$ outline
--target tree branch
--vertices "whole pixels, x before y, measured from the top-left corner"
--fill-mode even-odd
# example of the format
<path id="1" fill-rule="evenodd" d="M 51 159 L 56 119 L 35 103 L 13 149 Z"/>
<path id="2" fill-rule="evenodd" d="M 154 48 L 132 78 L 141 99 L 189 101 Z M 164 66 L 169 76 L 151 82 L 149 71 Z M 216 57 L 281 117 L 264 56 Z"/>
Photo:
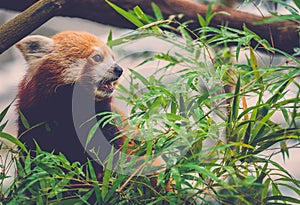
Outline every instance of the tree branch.
<path id="1" fill-rule="evenodd" d="M 58 11 L 62 8 L 64 1 L 42 0 L 44 1 L 39 1 L 13 19 L 6 23 L 0 27 L 0 54 L 20 40 L 29 34 L 34 30 L 47 21 L 59 13 Z"/>
<path id="2" fill-rule="evenodd" d="M 18 11 L 22 11 L 31 5 L 31 7 L 7 23 L 0 27 L 0 54 L 15 43 L 39 27 L 48 20 L 55 16 L 59 16 L 76 17 L 90 20 L 101 23 L 124 28 L 134 28 L 136 27 L 117 13 L 103 0 L 28 0 L 24 1 L 14 0 L 0 0 L 0 8 Z M 211 26 L 218 27 L 226 24 L 233 28 L 242 29 L 245 24 L 249 29 L 253 31 L 263 38 L 274 44 L 275 47 L 289 53 L 293 53 L 293 48 L 299 47 L 299 35 L 297 29 L 300 25 L 290 21 L 278 22 L 270 24 L 255 25 L 253 22 L 264 19 L 261 17 L 247 13 L 238 11 L 220 5 L 213 7 L 213 11 L 226 11 L 231 16 L 220 14 L 215 16 L 211 22 Z M 116 0 L 110 0 L 114 3 L 126 10 L 133 9 L 137 4 L 141 7 L 145 13 L 152 14 L 151 2 L 156 3 L 161 9 L 163 14 L 166 18 L 170 15 L 179 14 L 184 14 L 184 16 L 180 21 L 194 20 L 189 26 L 193 29 L 199 28 L 197 14 L 204 16 L 208 7 L 204 5 L 187 0 L 124 0 L 120 1 Z"/>

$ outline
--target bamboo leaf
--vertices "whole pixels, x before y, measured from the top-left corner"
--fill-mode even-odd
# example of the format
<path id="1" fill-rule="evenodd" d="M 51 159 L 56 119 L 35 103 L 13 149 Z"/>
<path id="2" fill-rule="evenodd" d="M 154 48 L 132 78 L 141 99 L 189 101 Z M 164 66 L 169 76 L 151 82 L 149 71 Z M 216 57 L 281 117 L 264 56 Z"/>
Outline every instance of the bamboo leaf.
<path id="1" fill-rule="evenodd" d="M 258 63 L 255 55 L 254 52 L 253 48 L 250 45 L 250 59 L 251 67 L 254 72 L 254 76 L 257 81 L 260 80 L 260 74 L 258 70 Z"/>
<path id="2" fill-rule="evenodd" d="M 129 12 L 124 10 L 124 9 L 121 8 L 107 0 L 105 0 L 114 10 L 120 14 L 125 18 L 138 27 L 142 27 L 144 24 L 136 17 Z"/>
<path id="3" fill-rule="evenodd" d="M 9 109 L 13 103 L 15 101 L 12 101 L 0 114 L 0 124 L 2 122 L 7 113 Z"/>
<path id="4" fill-rule="evenodd" d="M 252 130 L 251 137 L 251 145 L 256 145 L 254 144 L 253 143 L 253 142 L 257 142 L 258 141 L 260 137 L 260 133 L 262 133 L 264 129 L 267 125 L 267 121 L 271 118 L 276 111 L 277 110 L 274 110 L 264 116 L 257 124 L 257 125 L 253 131 Z"/>
<path id="5" fill-rule="evenodd" d="M 20 110 L 18 111 L 20 119 L 23 125 L 26 129 L 29 129 L 30 127 L 30 125 L 26 118 Z"/>
<path id="6" fill-rule="evenodd" d="M 230 123 L 236 120 L 238 115 L 240 99 L 240 85 L 241 87 L 240 75 L 237 80 L 236 86 L 235 89 L 233 101 L 231 111 L 230 119 Z"/>
<path id="7" fill-rule="evenodd" d="M 287 129 L 282 129 L 277 131 L 273 131 L 273 132 L 260 138 L 254 140 L 253 143 L 256 143 L 270 140 L 274 141 L 280 139 L 299 139 L 300 137 L 300 129 L 294 128 L 291 128 Z"/>
<path id="8" fill-rule="evenodd" d="M 197 14 L 198 20 L 201 27 L 206 27 L 207 26 L 206 23 L 205 19 L 199 14 Z"/>
<path id="9" fill-rule="evenodd" d="M 262 191 L 261 198 L 263 200 L 267 197 L 269 190 L 269 188 L 271 180 L 270 178 L 267 178 L 264 183 L 264 186 Z"/>
<path id="10" fill-rule="evenodd" d="M 147 16 L 142 10 L 139 6 L 135 6 L 133 10 L 138 18 L 142 20 L 147 23 L 151 23 Z"/>
<path id="11" fill-rule="evenodd" d="M 98 204 L 99 203 L 103 202 L 102 201 L 101 199 L 101 195 L 100 186 L 99 186 L 97 177 L 92 164 L 90 160 L 88 160 L 88 167 L 91 178 L 93 181 L 93 187 Z"/>
<path id="12" fill-rule="evenodd" d="M 284 21 L 289 20 L 300 20 L 300 15 L 296 15 L 290 14 L 292 15 L 280 15 L 278 16 L 265 18 L 262 20 L 257 21 L 253 22 L 254 25 L 265 24 L 271 23 Z"/>
<path id="13" fill-rule="evenodd" d="M 223 186 L 229 189 L 233 189 L 230 186 L 220 179 L 213 173 L 206 169 L 196 164 L 193 164 L 190 163 L 182 165 L 182 168 L 191 169 L 192 169 L 196 171 L 200 174 L 205 176 L 205 177 L 207 176 L 211 179 L 219 183 Z"/>
<path id="14" fill-rule="evenodd" d="M 280 195 L 276 195 L 265 198 L 264 202 L 269 202 L 270 204 L 270 201 L 278 201 L 287 202 L 291 202 L 296 204 L 300 204 L 300 200 L 289 196 L 283 196 L 280 192 Z M 278 187 L 277 189 L 279 190 Z"/>
<path id="15" fill-rule="evenodd" d="M 107 196 L 109 188 L 109 184 L 111 177 L 113 167 L 114 153 L 114 149 L 112 146 L 111 151 L 108 157 L 104 172 L 102 188 L 102 198 L 104 202 L 108 201 L 110 197 L 108 196 Z"/>
<path id="16" fill-rule="evenodd" d="M 266 104 L 272 104 L 276 102 L 281 99 L 284 95 L 284 91 L 287 87 L 291 83 L 293 82 L 293 78 L 292 78 L 288 80 L 284 83 L 284 84 L 280 86 L 273 96 L 267 100 Z"/>
<path id="17" fill-rule="evenodd" d="M 238 62 L 240 52 L 241 48 L 241 47 L 243 43 L 242 41 L 239 41 L 237 46 L 236 49 L 236 54 L 235 52 L 236 58 L 236 62 Z"/>
<path id="18" fill-rule="evenodd" d="M 210 19 L 213 14 L 212 13 L 212 7 L 214 3 L 215 2 L 210 2 L 207 9 L 205 16 L 207 22 L 207 26 L 209 23 L 208 19 Z"/>
<path id="19" fill-rule="evenodd" d="M 146 86 L 148 87 L 150 84 L 148 80 L 139 73 L 133 70 L 134 69 L 129 69 L 132 74 L 138 79 Z"/>
<path id="20" fill-rule="evenodd" d="M 176 122 L 174 121 L 177 121 L 182 120 L 182 116 L 177 115 L 172 113 L 166 113 L 166 116 L 168 120 Z"/>
<path id="21" fill-rule="evenodd" d="M 87 147 L 90 142 L 94 136 L 97 130 L 98 130 L 101 123 L 101 121 L 99 121 L 94 125 L 92 125 L 94 126 L 90 129 L 88 134 L 87 137 L 85 145 L 85 150 L 87 150 Z"/>
<path id="22" fill-rule="evenodd" d="M 109 34 L 107 38 L 107 44 L 111 49 L 112 47 L 110 44 L 111 40 L 112 42 L 113 36 L 112 37 L 113 33 L 112 35 L 112 29 L 110 29 Z"/>
<path id="23" fill-rule="evenodd" d="M 108 190 L 108 193 L 106 195 L 106 200 L 105 198 L 106 202 L 105 200 L 106 204 L 111 198 L 111 195 L 112 197 L 114 193 L 115 195 L 115 191 L 123 184 L 124 180 L 128 179 L 128 176 L 126 175 L 118 175 L 116 179 L 116 181 L 115 179 L 112 185 Z"/>
<path id="24" fill-rule="evenodd" d="M 291 190 L 295 192 L 296 194 L 300 196 L 300 191 L 299 187 L 293 186 L 295 185 L 291 185 L 284 183 L 276 183 L 280 186 L 286 187 L 286 188 Z M 285 181 L 289 183 L 291 182 L 290 178 L 286 177 L 285 178 L 284 182 Z"/>
<path id="25" fill-rule="evenodd" d="M 109 42 L 107 42 L 107 44 L 110 48 L 111 47 L 117 46 L 122 44 L 127 43 L 138 40 L 139 39 L 146 38 L 144 37 L 148 37 L 151 35 L 147 32 L 140 33 L 140 32 L 138 33 L 134 33 L 130 35 L 127 35 L 127 36 L 115 39 Z"/>
<path id="26" fill-rule="evenodd" d="M 249 142 L 250 136 L 251 134 L 252 124 L 250 120 L 247 126 L 246 133 L 245 131 L 244 139 L 243 139 L 245 144 L 248 144 Z M 247 147 L 243 147 L 242 150 L 242 155 L 246 155 Z"/>
<path id="27" fill-rule="evenodd" d="M 300 1 L 298 0 L 293 0 L 293 1 L 298 8 L 300 9 Z"/>
<path id="28" fill-rule="evenodd" d="M 151 2 L 152 9 L 154 12 L 154 14 L 156 18 L 156 20 L 160 20 L 164 19 L 164 18 L 159 7 L 153 2 Z"/>
<path id="29" fill-rule="evenodd" d="M 28 153 L 28 151 L 23 143 L 20 141 L 15 137 L 7 133 L 1 132 L 0 133 L 0 138 L 6 139 L 7 140 L 21 148 L 21 149 L 27 153 Z"/>
<path id="30" fill-rule="evenodd" d="M 8 120 L 1 125 L 0 126 L 0 131 L 3 131 L 6 126 L 8 122 Z"/>

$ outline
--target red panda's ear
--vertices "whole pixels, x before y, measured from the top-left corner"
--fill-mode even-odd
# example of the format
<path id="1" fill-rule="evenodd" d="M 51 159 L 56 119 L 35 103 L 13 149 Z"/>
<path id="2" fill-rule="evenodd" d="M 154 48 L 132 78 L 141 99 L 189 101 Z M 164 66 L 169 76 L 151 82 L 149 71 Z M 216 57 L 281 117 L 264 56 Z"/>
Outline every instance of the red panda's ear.
<path id="1" fill-rule="evenodd" d="M 17 43 L 16 46 L 22 53 L 26 61 L 30 64 L 31 64 L 31 62 L 44 57 L 46 55 L 50 53 L 54 50 L 54 41 L 50 38 L 38 35 L 33 35 L 26 37 Z"/>

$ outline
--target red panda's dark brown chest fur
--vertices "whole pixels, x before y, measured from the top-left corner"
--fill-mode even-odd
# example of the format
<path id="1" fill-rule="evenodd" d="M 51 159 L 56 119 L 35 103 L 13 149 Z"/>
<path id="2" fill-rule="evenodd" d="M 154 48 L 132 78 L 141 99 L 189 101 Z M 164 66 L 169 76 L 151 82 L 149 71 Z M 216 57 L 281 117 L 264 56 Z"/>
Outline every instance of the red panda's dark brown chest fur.
<path id="1" fill-rule="evenodd" d="M 97 113 L 104 113 L 112 111 L 111 104 L 111 95 L 123 70 L 116 64 L 110 49 L 106 47 L 104 43 L 94 36 L 83 32 L 63 32 L 51 38 L 40 36 L 31 36 L 27 37 L 17 44 L 28 64 L 28 71 L 19 87 L 17 108 L 25 117 L 31 127 L 30 129 L 25 128 L 20 115 L 18 120 L 20 140 L 25 143 L 28 149 L 35 150 L 35 140 L 42 150 L 57 153 L 62 153 L 71 161 L 78 161 L 85 164 L 90 156 L 83 143 L 86 139 L 90 130 L 93 125 L 93 121 L 85 123 Z M 104 139 L 109 142 L 118 135 L 119 131 L 117 127 L 109 123 L 104 126 L 100 122 L 98 131 L 90 143 L 94 146 L 100 143 Z M 118 148 L 123 144 L 123 137 L 111 143 Z M 93 109 L 85 109 L 85 102 L 93 102 L 86 105 L 93 105 Z M 80 118 L 79 122 L 73 122 L 79 119 L 74 119 L 74 112 L 77 113 L 75 117 Z M 98 115 L 98 120 L 104 116 Z M 73 96 L 80 95 L 79 99 Z M 76 93 L 73 92 L 76 86 Z"/>
<path id="2" fill-rule="evenodd" d="M 64 154 L 71 161 L 79 161 L 84 164 L 87 160 L 88 154 L 83 148 L 84 144 L 81 143 L 73 121 L 72 104 L 73 85 L 64 85 L 57 88 L 56 92 L 49 96 L 49 98 L 37 99 L 28 107 L 22 108 L 21 104 L 26 103 L 26 98 L 19 98 L 19 109 L 32 127 L 36 126 L 36 127 L 27 131 L 19 117 L 18 121 L 19 127 L 19 136 L 22 135 L 20 140 L 25 143 L 28 149 L 35 150 L 35 145 L 33 139 L 38 143 L 42 150 L 50 152 L 53 151 L 57 154 L 60 152 Z M 99 126 L 104 135 L 96 137 L 104 137 L 109 141 L 113 139 L 118 133 L 118 129 L 114 126 L 108 124 L 104 127 L 100 124 Z M 95 103 L 95 113 L 111 112 L 110 101 L 112 99 L 108 98 Z M 89 131 L 93 124 L 83 123 L 84 125 L 76 128 L 83 135 L 80 137 L 87 137 Z M 87 120 L 92 117 L 92 113 L 83 113 L 81 117 Z M 116 144 L 117 148 L 122 144 Z M 90 97 L 88 94 L 84 97 Z"/>

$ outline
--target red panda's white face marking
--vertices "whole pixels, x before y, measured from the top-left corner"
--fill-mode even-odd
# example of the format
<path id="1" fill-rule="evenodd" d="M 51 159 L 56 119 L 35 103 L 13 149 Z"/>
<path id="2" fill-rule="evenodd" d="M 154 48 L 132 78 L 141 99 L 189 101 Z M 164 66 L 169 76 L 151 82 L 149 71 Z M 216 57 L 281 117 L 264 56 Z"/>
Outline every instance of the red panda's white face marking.
<path id="1" fill-rule="evenodd" d="M 111 49 L 95 36 L 84 32 L 67 31 L 58 34 L 50 38 L 36 35 L 27 37 L 18 43 L 17 46 L 23 54 L 24 58 L 28 62 L 29 68 L 26 75 L 26 78 L 29 82 L 38 72 L 43 72 L 44 76 L 47 76 L 47 72 L 51 76 L 55 75 L 55 78 L 51 78 L 53 86 L 55 87 L 66 84 L 80 83 L 90 91 L 94 93 L 97 101 L 107 97 L 109 98 L 117 85 L 117 82 L 122 73 L 122 68 L 116 64 Z"/>
<path id="2" fill-rule="evenodd" d="M 94 92 L 96 96 L 96 99 L 100 99 L 111 95 L 117 85 L 117 82 L 123 71 L 121 67 L 116 64 L 112 51 L 106 46 L 101 46 L 103 47 L 94 47 L 95 52 L 91 55 L 89 56 L 90 64 L 93 64 L 93 69 L 90 70 L 90 75 L 92 76 L 93 82 L 95 86 L 94 88 Z"/>

